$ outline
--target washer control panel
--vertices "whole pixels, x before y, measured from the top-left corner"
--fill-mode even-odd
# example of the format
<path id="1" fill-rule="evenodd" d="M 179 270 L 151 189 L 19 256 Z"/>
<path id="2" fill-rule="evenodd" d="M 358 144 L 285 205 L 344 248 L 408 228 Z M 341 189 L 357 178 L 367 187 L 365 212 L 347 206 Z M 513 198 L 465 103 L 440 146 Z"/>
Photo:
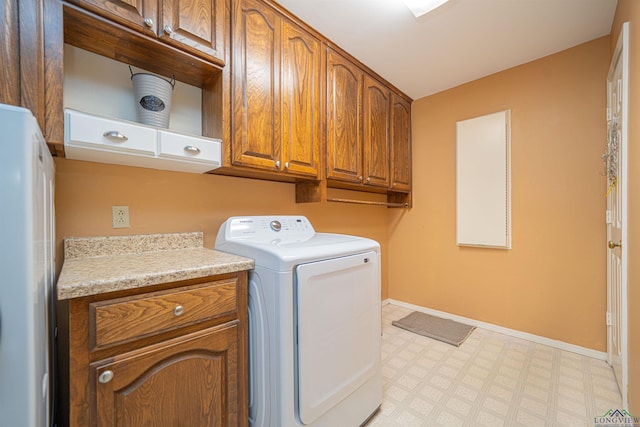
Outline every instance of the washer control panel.
<path id="1" fill-rule="evenodd" d="M 228 219 L 225 225 L 225 235 L 227 240 L 236 240 L 234 239 L 249 240 L 259 242 L 266 242 L 283 243 L 304 241 L 314 236 L 315 230 L 307 218 L 303 216 L 250 216 L 248 217 L 232 217 Z"/>

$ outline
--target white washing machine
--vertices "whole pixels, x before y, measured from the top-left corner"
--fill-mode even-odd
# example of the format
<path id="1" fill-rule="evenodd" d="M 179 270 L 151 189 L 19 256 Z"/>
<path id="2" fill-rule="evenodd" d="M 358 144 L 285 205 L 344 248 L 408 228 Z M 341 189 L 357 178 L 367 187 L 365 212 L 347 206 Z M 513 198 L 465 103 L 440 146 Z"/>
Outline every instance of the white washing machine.
<path id="1" fill-rule="evenodd" d="M 252 426 L 269 427 L 311 426 L 346 427 L 362 425 L 377 409 L 382 401 L 380 358 L 381 325 L 380 248 L 376 241 L 360 237 L 316 232 L 305 216 L 254 216 L 229 218 L 219 229 L 215 249 L 255 259 L 255 269 L 249 273 L 249 395 L 249 418 Z"/>

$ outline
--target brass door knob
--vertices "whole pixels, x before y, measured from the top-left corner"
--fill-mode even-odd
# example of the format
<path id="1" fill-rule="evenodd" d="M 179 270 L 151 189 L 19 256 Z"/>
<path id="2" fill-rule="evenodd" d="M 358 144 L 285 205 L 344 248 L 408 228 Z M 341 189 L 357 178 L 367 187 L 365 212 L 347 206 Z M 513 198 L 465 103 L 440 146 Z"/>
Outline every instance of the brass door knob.
<path id="1" fill-rule="evenodd" d="M 620 247 L 620 249 L 622 245 L 621 242 L 616 243 L 612 241 L 609 241 L 608 243 L 608 247 L 611 249 L 615 249 L 616 247 Z"/>

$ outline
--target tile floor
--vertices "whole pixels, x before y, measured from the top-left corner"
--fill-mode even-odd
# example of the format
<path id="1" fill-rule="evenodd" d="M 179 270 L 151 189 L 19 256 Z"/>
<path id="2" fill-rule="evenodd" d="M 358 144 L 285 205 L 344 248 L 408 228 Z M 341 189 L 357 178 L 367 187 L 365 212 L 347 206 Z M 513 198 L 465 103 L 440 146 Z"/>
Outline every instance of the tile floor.
<path id="1" fill-rule="evenodd" d="M 368 422 L 367 427 L 458 426 L 486 426 L 491 427 L 534 426 L 594 426 L 594 417 L 603 414 L 611 408 L 621 408 L 621 399 L 611 368 L 603 361 L 477 328 L 459 348 L 394 327 L 390 323 L 407 315 L 412 310 L 387 303 L 383 308 L 382 370 L 383 380 L 383 401 L 380 411 Z"/>

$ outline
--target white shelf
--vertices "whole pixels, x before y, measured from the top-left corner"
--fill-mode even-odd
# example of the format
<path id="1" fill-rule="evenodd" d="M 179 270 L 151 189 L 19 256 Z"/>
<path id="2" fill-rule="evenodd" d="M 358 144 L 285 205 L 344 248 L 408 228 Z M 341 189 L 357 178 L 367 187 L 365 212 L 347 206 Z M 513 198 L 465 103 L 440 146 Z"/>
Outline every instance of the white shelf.
<path id="1" fill-rule="evenodd" d="M 181 133 L 117 119 L 102 117 L 70 109 L 65 109 L 65 134 L 64 139 L 65 157 L 71 159 L 185 172 L 202 173 L 221 167 L 221 140 Z"/>

